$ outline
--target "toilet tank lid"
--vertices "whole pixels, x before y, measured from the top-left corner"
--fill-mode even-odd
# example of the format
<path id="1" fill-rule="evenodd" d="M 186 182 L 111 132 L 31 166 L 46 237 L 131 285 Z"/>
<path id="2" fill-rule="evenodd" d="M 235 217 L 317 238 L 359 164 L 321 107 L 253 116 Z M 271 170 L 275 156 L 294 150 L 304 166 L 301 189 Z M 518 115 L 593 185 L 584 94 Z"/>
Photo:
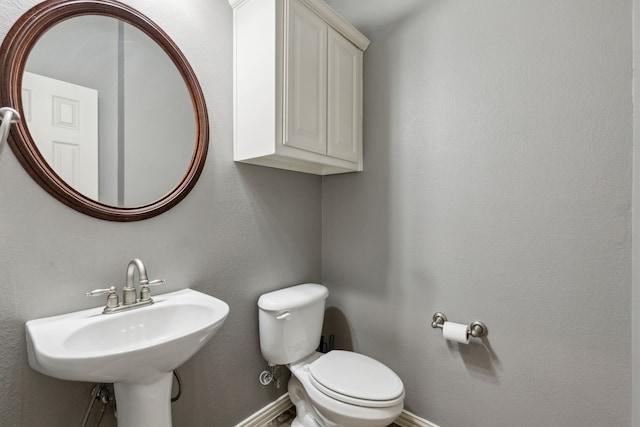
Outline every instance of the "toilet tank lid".
<path id="1" fill-rule="evenodd" d="M 326 287 L 320 284 L 310 283 L 306 283 L 274 291 L 260 296 L 258 303 L 259 308 L 266 311 L 278 311 L 296 309 L 324 300 L 328 297 L 328 291 Z"/>

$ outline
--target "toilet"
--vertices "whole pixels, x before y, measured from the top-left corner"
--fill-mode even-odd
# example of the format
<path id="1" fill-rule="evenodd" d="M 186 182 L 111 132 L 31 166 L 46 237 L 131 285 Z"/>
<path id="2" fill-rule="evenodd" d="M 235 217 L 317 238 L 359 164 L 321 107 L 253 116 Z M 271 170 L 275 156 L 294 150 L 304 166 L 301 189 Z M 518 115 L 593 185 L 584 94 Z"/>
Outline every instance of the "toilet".
<path id="1" fill-rule="evenodd" d="M 286 365 L 292 373 L 288 386 L 289 396 L 296 407 L 296 417 L 291 427 L 384 427 L 393 422 L 402 412 L 405 394 L 402 380 L 388 367 L 372 358 L 355 352 L 333 350 L 325 354 L 316 352 L 320 339 L 324 315 L 325 301 L 328 295 L 327 287 L 319 284 L 307 283 L 278 290 L 263 295 L 258 299 L 260 344 L 262 354 L 270 365 Z"/>

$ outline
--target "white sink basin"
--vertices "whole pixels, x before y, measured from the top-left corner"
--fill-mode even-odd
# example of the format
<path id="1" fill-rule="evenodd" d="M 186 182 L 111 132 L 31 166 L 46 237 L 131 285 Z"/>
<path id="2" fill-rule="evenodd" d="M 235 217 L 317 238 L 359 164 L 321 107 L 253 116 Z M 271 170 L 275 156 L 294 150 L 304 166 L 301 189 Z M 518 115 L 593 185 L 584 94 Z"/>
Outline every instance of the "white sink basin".
<path id="1" fill-rule="evenodd" d="M 118 400 L 119 426 L 128 424 L 122 422 L 125 400 L 131 402 L 139 392 L 139 387 L 160 383 L 168 405 L 171 388 L 171 373 L 201 348 L 218 330 L 229 313 L 229 308 L 226 302 L 188 288 L 180 291 L 154 296 L 155 304 L 126 311 L 110 314 L 102 314 L 103 307 L 85 310 L 63 315 L 27 321 L 26 328 L 29 364 L 34 369 L 44 374 L 66 380 L 136 384 L 132 389 L 116 384 L 116 396 Z M 168 424 L 163 424 L 151 417 L 149 426 L 170 425 L 170 406 Z M 139 417 L 136 421 L 132 413 L 131 424 L 141 426 Z M 118 391 L 128 394 L 126 399 L 118 399 Z M 149 401 L 139 403 L 144 406 Z"/>
<path id="2" fill-rule="evenodd" d="M 85 310 L 63 315 L 29 321 L 26 325 L 29 362 L 32 368 L 44 374 L 61 379 L 96 382 L 134 382 L 151 379 L 155 374 L 170 372 L 182 364 L 204 345 L 221 326 L 229 311 L 228 305 L 221 300 L 190 289 L 155 296 L 153 305 L 111 314 L 102 314 L 103 307 Z"/>

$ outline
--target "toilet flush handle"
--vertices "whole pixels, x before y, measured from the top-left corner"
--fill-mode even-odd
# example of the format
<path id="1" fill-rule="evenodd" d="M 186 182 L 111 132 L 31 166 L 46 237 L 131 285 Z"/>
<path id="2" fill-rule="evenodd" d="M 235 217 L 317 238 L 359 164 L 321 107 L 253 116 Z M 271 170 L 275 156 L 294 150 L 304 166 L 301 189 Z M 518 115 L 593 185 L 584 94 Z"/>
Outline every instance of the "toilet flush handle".
<path id="1" fill-rule="evenodd" d="M 291 313 L 287 311 L 277 316 L 276 317 L 277 320 L 287 320 L 291 317 Z"/>

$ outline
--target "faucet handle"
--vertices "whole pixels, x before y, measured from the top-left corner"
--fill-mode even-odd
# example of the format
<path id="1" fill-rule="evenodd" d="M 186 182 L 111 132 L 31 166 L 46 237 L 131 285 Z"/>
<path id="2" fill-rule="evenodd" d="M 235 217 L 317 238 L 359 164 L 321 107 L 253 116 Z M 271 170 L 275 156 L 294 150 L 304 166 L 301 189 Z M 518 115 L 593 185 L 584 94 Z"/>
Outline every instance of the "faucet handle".
<path id="1" fill-rule="evenodd" d="M 96 296 L 101 295 L 105 293 L 116 293 L 116 291 L 117 291 L 115 286 L 111 286 L 110 288 L 102 289 L 96 289 L 90 292 L 86 292 L 84 296 Z"/>
<path id="2" fill-rule="evenodd" d="M 157 279 L 143 283 L 145 282 L 141 282 L 140 291 L 140 300 L 138 301 L 143 302 L 148 301 L 151 299 L 151 295 L 150 291 L 149 286 L 156 286 L 166 282 L 166 280 L 162 279 Z"/>
<path id="3" fill-rule="evenodd" d="M 85 296 L 96 296 L 101 295 L 107 293 L 109 294 L 107 298 L 107 303 L 106 307 L 112 308 L 113 307 L 117 307 L 119 304 L 119 299 L 117 293 L 117 289 L 114 285 L 106 289 L 96 289 L 90 292 L 85 293 Z"/>

